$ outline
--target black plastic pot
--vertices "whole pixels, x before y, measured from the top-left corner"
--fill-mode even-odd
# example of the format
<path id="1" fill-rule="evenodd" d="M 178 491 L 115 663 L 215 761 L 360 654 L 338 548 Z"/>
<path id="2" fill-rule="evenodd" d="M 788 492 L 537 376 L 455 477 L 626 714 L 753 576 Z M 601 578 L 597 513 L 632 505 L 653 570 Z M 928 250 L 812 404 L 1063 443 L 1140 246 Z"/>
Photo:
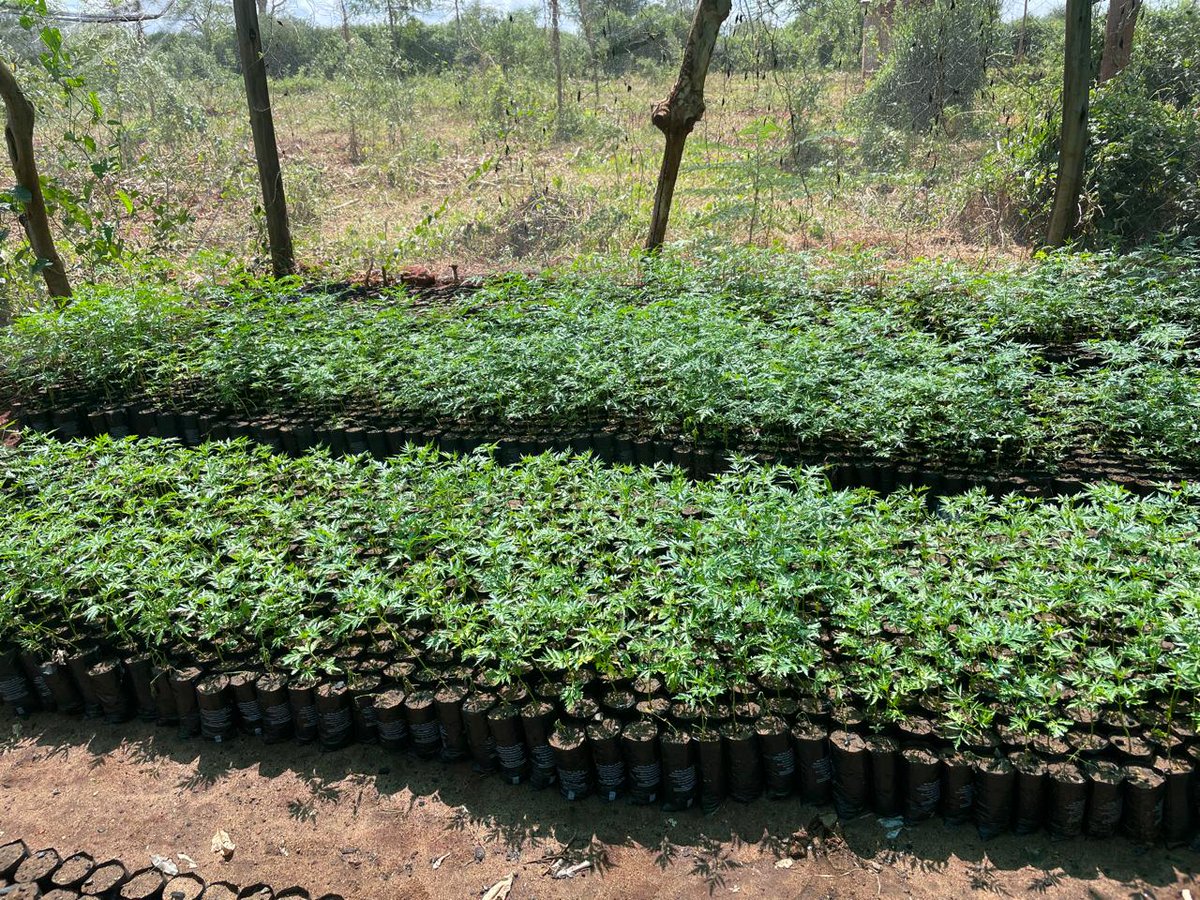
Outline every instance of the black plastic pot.
<path id="1" fill-rule="evenodd" d="M 169 677 L 178 717 L 178 733 L 181 738 L 190 738 L 201 734 L 201 724 L 196 689 L 202 677 L 202 671 L 196 667 L 171 670 Z"/>
<path id="2" fill-rule="evenodd" d="M 17 716 L 24 718 L 36 711 L 39 705 L 29 682 L 21 665 L 16 651 L 7 651 L 0 654 L 0 699 L 9 705 Z"/>
<path id="3" fill-rule="evenodd" d="M 265 743 L 272 744 L 284 742 L 293 735 L 293 721 L 286 676 L 275 673 L 259 675 L 254 684 L 258 708 L 261 714 L 262 734 Z"/>
<path id="4" fill-rule="evenodd" d="M 144 655 L 131 657 L 124 660 L 124 667 L 127 682 L 133 693 L 137 717 L 142 721 L 155 722 L 158 718 L 153 686 L 154 667 L 150 658 Z"/>
<path id="5" fill-rule="evenodd" d="M 99 702 L 105 719 L 110 724 L 118 724 L 126 722 L 134 717 L 134 709 L 129 697 L 129 693 L 124 677 L 124 668 L 121 662 L 115 659 L 107 659 L 94 664 L 88 672 L 93 691 Z"/>
<path id="6" fill-rule="evenodd" d="M 829 803 L 832 798 L 833 784 L 833 771 L 827 731 L 823 726 L 808 722 L 798 722 L 792 729 L 791 734 L 796 753 L 800 792 L 805 802 L 818 805 Z"/>
<path id="7" fill-rule="evenodd" d="M 522 726 L 519 709 L 511 703 L 500 702 L 487 711 L 486 723 L 501 775 L 509 784 L 519 784 L 528 776 L 529 760 L 522 734 Z"/>
<path id="8" fill-rule="evenodd" d="M 586 730 L 591 758 L 596 771 L 596 788 L 598 796 L 603 800 L 614 801 L 625 792 L 626 784 L 626 774 L 625 765 L 620 746 L 621 723 L 617 719 L 605 718 L 589 725 Z"/>
<path id="9" fill-rule="evenodd" d="M 488 725 L 488 713 L 496 705 L 497 699 L 492 693 L 477 693 L 466 698 L 462 705 L 462 716 L 473 767 L 476 772 L 489 775 L 497 770 L 496 746 Z"/>
<path id="10" fill-rule="evenodd" d="M 120 861 L 114 859 L 98 864 L 92 871 L 81 887 L 81 893 L 85 896 L 93 896 L 107 898 L 115 897 L 120 886 L 124 884 L 128 877 L 128 872 Z"/>
<path id="11" fill-rule="evenodd" d="M 1046 764 L 1033 754 L 1028 752 L 1011 753 L 1008 758 L 1013 765 L 1016 776 L 1016 791 L 1013 820 L 1013 830 L 1015 834 L 1023 835 L 1033 834 L 1041 828 L 1045 815 L 1047 787 Z"/>
<path id="12" fill-rule="evenodd" d="M 1016 786 L 1016 774 L 1010 762 L 1005 757 L 991 757 L 979 760 L 975 768 L 974 785 L 974 814 L 978 833 L 983 840 L 989 840 L 1007 832 L 1011 825 Z"/>
<path id="13" fill-rule="evenodd" d="M 193 873 L 182 873 L 173 877 L 166 883 L 162 894 L 163 900 L 200 900 L 205 890 L 205 883 L 199 876 Z"/>
<path id="14" fill-rule="evenodd" d="M 1048 797 L 1047 824 L 1053 837 L 1063 839 L 1077 837 L 1082 833 L 1085 814 L 1088 785 L 1087 779 L 1076 764 L 1068 762 L 1055 762 L 1046 767 L 1049 787 Z"/>
<path id="15" fill-rule="evenodd" d="M 1125 770 L 1126 782 L 1126 806 L 1122 829 L 1125 835 L 1140 844 L 1149 845 L 1158 841 L 1161 836 L 1162 830 L 1166 781 L 1162 775 L 1150 768 L 1141 766 L 1126 766 Z"/>
<path id="16" fill-rule="evenodd" d="M 920 746 L 910 746 L 900 752 L 903 777 L 905 787 L 904 816 L 906 822 L 915 823 L 932 818 L 939 806 L 941 793 L 941 760 L 931 749 Z"/>
<path id="17" fill-rule="evenodd" d="M 18 884 L 36 884 L 43 889 L 50 889 L 50 878 L 61 862 L 61 857 L 52 847 L 40 850 L 28 853 L 15 870 L 12 880 Z"/>
<path id="18" fill-rule="evenodd" d="M 406 695 L 402 689 L 392 689 L 384 691 L 376 696 L 374 706 L 378 739 L 383 748 L 392 751 L 400 751 L 406 749 L 409 743 L 409 731 L 404 706 Z"/>
<path id="19" fill-rule="evenodd" d="M 315 700 L 320 748 L 324 751 L 331 751 L 341 749 L 353 742 L 354 737 L 350 690 L 344 681 L 322 683 L 315 691 Z"/>
<path id="20" fill-rule="evenodd" d="M 443 762 L 455 762 L 467 759 L 470 753 L 462 711 L 462 704 L 467 694 L 467 688 L 460 684 L 449 684 L 436 691 L 435 702 L 442 741 L 441 758 Z"/>
<path id="21" fill-rule="evenodd" d="M 750 802 L 761 796 L 764 788 L 763 764 L 759 752 L 757 737 L 753 725 L 744 721 L 734 721 L 721 726 L 720 732 L 724 740 L 728 764 L 728 795 L 739 802 Z"/>
<path id="22" fill-rule="evenodd" d="M 1192 832 L 1194 824 L 1191 801 L 1195 774 L 1191 762 L 1183 757 L 1157 760 L 1154 768 L 1165 780 L 1163 804 L 1163 820 L 1162 833 L 1169 847 L 1186 843 Z"/>
<path id="23" fill-rule="evenodd" d="M 626 724 L 621 733 L 621 745 L 629 778 L 629 800 L 636 805 L 648 805 L 656 802 L 660 792 L 662 780 L 662 770 L 658 757 L 658 727 L 652 720 L 642 720 Z"/>
<path id="24" fill-rule="evenodd" d="M 587 736 L 581 727 L 562 722 L 549 737 L 549 745 L 553 751 L 560 792 L 564 799 L 571 801 L 584 798 L 592 792 L 594 783 Z"/>
<path id="25" fill-rule="evenodd" d="M 56 710 L 55 700 L 42 672 L 41 659 L 34 654 L 29 652 L 19 652 L 18 660 L 33 691 L 38 707 L 44 711 L 52 711 Z M 0 697 L 4 696 L 0 692 Z"/>
<path id="26" fill-rule="evenodd" d="M 69 715 L 78 715 L 84 712 L 83 698 L 78 690 L 67 666 L 54 661 L 43 662 L 40 668 L 41 674 L 54 699 L 54 705 L 58 712 Z"/>
<path id="27" fill-rule="evenodd" d="M 264 716 L 258 697 L 257 681 L 259 676 L 251 671 L 232 672 L 229 677 L 229 684 L 236 710 L 237 727 L 243 734 L 259 736 L 264 734 Z"/>
<path id="28" fill-rule="evenodd" d="M 1125 777 L 1123 769 L 1115 763 L 1101 760 L 1088 763 L 1084 768 L 1089 782 L 1089 801 L 1085 817 L 1084 830 L 1087 836 L 1094 838 L 1108 838 L 1117 833 L 1123 814 L 1123 784 Z"/>
<path id="29" fill-rule="evenodd" d="M 941 813 L 947 825 L 962 825 L 971 821 L 974 808 L 974 772 L 975 758 L 969 754 L 953 750 L 947 750 L 940 754 L 942 764 Z"/>
<path id="30" fill-rule="evenodd" d="M 0 881 L 11 881 L 15 872 L 29 855 L 28 846 L 20 839 L 0 845 Z"/>
<path id="31" fill-rule="evenodd" d="M 95 860 L 87 853 L 79 852 L 65 858 L 50 876 L 50 883 L 53 888 L 72 890 L 79 888 L 95 868 Z"/>
<path id="32" fill-rule="evenodd" d="M 97 718 L 103 715 L 103 710 L 95 691 L 88 673 L 92 666 L 99 662 L 99 650 L 95 647 L 89 647 L 80 650 L 66 660 L 77 691 L 83 700 L 83 711 L 85 718 Z"/>
<path id="33" fill-rule="evenodd" d="M 848 820 L 863 815 L 868 811 L 870 799 L 870 756 L 866 742 L 858 733 L 841 730 L 830 733 L 829 739 L 833 768 L 833 799 L 839 819 Z"/>
<path id="34" fill-rule="evenodd" d="M 218 674 L 203 679 L 196 685 L 196 694 L 200 717 L 202 737 L 217 744 L 230 740 L 236 735 L 234 707 L 230 694 L 228 675 Z"/>
<path id="35" fill-rule="evenodd" d="M 791 795 L 795 789 L 796 781 L 796 754 L 792 744 L 787 724 L 781 717 L 771 715 L 760 718 L 754 726 L 762 759 L 766 794 L 770 799 L 783 799 Z"/>
<path id="36" fill-rule="evenodd" d="M 870 758 L 872 798 L 872 808 L 878 816 L 891 817 L 899 815 L 903 808 L 900 780 L 900 757 L 898 743 L 885 735 L 871 735 L 866 741 Z"/>
<path id="37" fill-rule="evenodd" d="M 268 885 L 261 883 L 256 883 L 244 887 L 237 893 L 237 900 L 274 900 L 274 893 Z"/>
<path id="38" fill-rule="evenodd" d="M 679 811 L 691 808 L 695 802 L 699 791 L 697 743 L 688 732 L 671 728 L 662 732 L 659 741 L 662 763 L 664 811 Z"/>
<path id="39" fill-rule="evenodd" d="M 552 704 L 543 700 L 533 700 L 521 708 L 521 724 L 532 763 L 530 782 L 535 789 L 542 789 L 554 783 L 558 779 L 554 752 L 548 741 L 555 727 L 555 710 Z"/>
<path id="40" fill-rule="evenodd" d="M 363 674 L 359 672 L 348 681 L 351 697 L 351 707 L 355 741 L 361 744 L 372 744 L 378 742 L 378 719 L 375 705 L 381 682 L 379 676 Z M 363 664 L 360 669 L 366 669 L 369 664 Z"/>
<path id="41" fill-rule="evenodd" d="M 288 685 L 288 700 L 290 709 L 293 734 L 297 743 L 303 745 L 316 741 L 319 734 L 319 719 L 316 703 L 316 693 L 317 683 L 309 679 L 291 679 Z"/>
<path id="42" fill-rule="evenodd" d="M 434 693 L 428 690 L 418 690 L 408 694 L 405 699 L 405 713 L 412 742 L 412 749 L 420 759 L 435 759 L 441 754 L 442 742 Z"/>

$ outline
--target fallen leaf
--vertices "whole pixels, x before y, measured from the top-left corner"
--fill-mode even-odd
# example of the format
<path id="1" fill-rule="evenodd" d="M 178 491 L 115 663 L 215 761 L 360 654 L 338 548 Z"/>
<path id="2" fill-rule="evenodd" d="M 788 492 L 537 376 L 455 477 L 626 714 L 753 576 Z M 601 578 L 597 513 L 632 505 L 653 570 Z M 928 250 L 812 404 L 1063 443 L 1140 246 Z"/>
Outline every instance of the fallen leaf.
<path id="1" fill-rule="evenodd" d="M 229 860 L 232 856 L 236 847 L 227 832 L 223 830 L 219 830 L 212 836 L 211 847 L 213 853 L 220 853 L 225 860 Z"/>
<path id="2" fill-rule="evenodd" d="M 516 875 L 515 871 L 509 874 L 506 878 L 502 879 L 493 885 L 484 895 L 482 900 L 505 900 L 508 896 L 512 888 Z"/>
<path id="3" fill-rule="evenodd" d="M 794 860 L 790 858 L 784 858 L 776 861 L 775 868 L 782 869 L 790 869 L 794 864 Z"/>
<path id="4" fill-rule="evenodd" d="M 559 869 L 552 874 L 555 879 L 572 878 L 577 874 L 581 873 L 592 866 L 591 861 L 586 860 L 576 864 Z"/>
<path id="5" fill-rule="evenodd" d="M 450 854 L 446 853 L 432 861 L 432 869 L 436 870 L 439 869 L 443 862 L 447 859 Z"/>
<path id="6" fill-rule="evenodd" d="M 184 853 L 177 853 L 177 858 L 184 862 L 192 869 L 198 868 L 198 865 L 191 857 Z"/>
<path id="7" fill-rule="evenodd" d="M 170 858 L 152 854 L 151 859 L 152 866 L 169 877 L 173 877 L 179 874 L 179 868 Z"/>

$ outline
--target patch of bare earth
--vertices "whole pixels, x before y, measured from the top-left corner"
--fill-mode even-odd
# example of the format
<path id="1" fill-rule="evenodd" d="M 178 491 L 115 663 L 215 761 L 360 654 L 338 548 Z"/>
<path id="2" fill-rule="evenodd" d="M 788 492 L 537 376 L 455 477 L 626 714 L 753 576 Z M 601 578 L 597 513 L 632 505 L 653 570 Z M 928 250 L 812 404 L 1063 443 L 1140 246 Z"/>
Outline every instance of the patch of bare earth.
<path id="1" fill-rule="evenodd" d="M 20 837 L 32 847 L 121 858 L 131 867 L 148 864 L 152 854 L 191 858 L 204 879 L 303 886 L 315 896 L 333 890 L 350 900 L 477 897 L 514 874 L 510 900 L 603 897 L 680 898 L 733 894 L 749 897 L 832 898 L 1005 896 L 1181 898 L 1185 889 L 1200 897 L 1195 873 L 1200 854 L 1187 850 L 1140 850 L 1127 840 L 1051 842 L 1045 835 L 981 842 L 970 829 L 947 829 L 935 822 L 904 829 L 891 841 L 873 816 L 827 830 L 818 818 L 822 812 L 795 801 L 728 804 L 711 816 L 587 800 L 568 804 L 552 790 L 541 792 L 475 776 L 467 766 L 442 766 L 362 746 L 326 755 L 311 747 L 267 746 L 248 738 L 217 746 L 177 740 L 170 731 L 136 723 L 118 728 L 48 716 L 20 723 L 0 709 L 0 843 Z M 227 862 L 211 850 L 216 831 L 226 830 L 237 848 Z"/>

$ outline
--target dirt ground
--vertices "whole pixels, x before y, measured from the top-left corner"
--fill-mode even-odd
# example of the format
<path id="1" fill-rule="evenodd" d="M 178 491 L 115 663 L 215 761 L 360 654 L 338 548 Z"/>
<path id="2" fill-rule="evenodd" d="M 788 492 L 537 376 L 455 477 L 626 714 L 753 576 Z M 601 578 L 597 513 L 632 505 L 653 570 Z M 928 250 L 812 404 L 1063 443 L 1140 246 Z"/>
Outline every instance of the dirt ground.
<path id="1" fill-rule="evenodd" d="M 728 804 L 710 817 L 695 811 L 671 813 L 590 799 L 571 804 L 548 792 L 477 777 L 466 767 L 448 767 L 361 746 L 326 755 L 311 747 L 267 747 L 249 738 L 218 746 L 177 740 L 172 732 L 137 723 L 123 727 L 124 741 L 111 726 L 47 716 L 20 723 L 0 708 L 0 844 L 21 837 L 32 849 L 85 850 L 97 858 L 119 857 L 131 868 L 149 864 L 151 855 L 173 856 L 185 872 L 190 858 L 203 878 L 245 884 L 262 880 L 277 888 L 298 884 L 313 893 L 337 892 L 349 900 L 473 898 L 515 872 L 509 900 L 606 897 L 683 898 L 725 895 L 783 898 L 963 897 L 977 895 L 1115 898 L 1200 898 L 1200 854 L 1190 850 L 1140 850 L 1127 840 L 1052 842 L 1044 835 L 981 842 L 971 829 L 947 829 L 937 822 L 904 829 L 891 841 L 875 817 L 866 817 L 826 835 L 811 824 L 821 811 L 795 801 Z M 228 832 L 237 848 L 228 862 L 212 852 L 211 839 L 219 828 Z M 554 878 L 553 870 L 590 861 L 575 877 Z M 817 836 L 817 851 L 799 855 Z"/>

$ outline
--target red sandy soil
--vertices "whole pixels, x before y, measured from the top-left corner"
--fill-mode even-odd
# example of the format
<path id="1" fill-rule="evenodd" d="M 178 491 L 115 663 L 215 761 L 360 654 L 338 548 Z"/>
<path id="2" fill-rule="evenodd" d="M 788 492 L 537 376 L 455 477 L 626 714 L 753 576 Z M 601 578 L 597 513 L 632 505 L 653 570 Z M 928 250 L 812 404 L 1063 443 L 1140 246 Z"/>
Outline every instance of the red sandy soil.
<path id="1" fill-rule="evenodd" d="M 1047 836 L 1006 836 L 984 844 L 969 828 L 946 829 L 939 821 L 905 829 L 892 841 L 872 816 L 827 833 L 813 820 L 822 812 L 794 801 L 729 804 L 710 817 L 693 810 L 677 813 L 590 800 L 567 804 L 553 790 L 538 792 L 478 777 L 467 767 L 417 761 L 364 746 L 325 755 L 312 747 L 266 747 L 252 738 L 217 746 L 177 740 L 171 731 L 137 723 L 116 727 L 49 716 L 18 722 L 0 708 L 0 844 L 19 837 L 32 847 L 121 858 L 131 869 L 149 864 L 151 855 L 191 857 L 205 879 L 304 886 L 315 896 L 332 890 L 351 900 L 479 897 L 496 882 L 516 873 L 509 900 L 606 897 L 683 898 L 737 894 L 748 897 L 825 898 L 1029 896 L 1052 898 L 1163 898 L 1200 897 L 1200 853 L 1190 850 L 1140 849 L 1128 840 L 1051 842 Z M 228 862 L 212 852 L 211 839 L 219 828 L 228 832 L 237 848 Z M 560 860 L 593 863 L 576 877 L 555 879 L 550 870 Z"/>

